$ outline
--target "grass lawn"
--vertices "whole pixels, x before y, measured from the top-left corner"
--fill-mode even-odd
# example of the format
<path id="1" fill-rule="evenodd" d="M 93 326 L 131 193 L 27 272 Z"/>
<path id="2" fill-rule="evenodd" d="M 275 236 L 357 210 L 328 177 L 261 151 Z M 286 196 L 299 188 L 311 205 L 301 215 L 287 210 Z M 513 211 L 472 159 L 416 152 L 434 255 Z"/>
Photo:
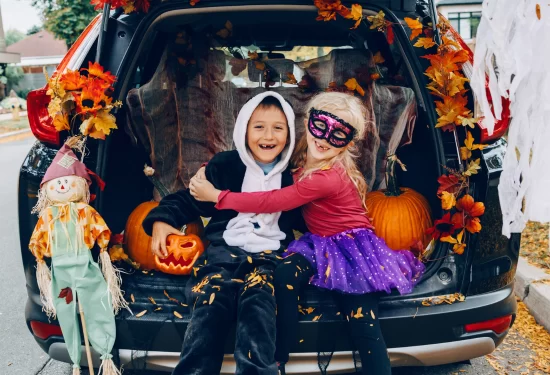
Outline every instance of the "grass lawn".
<path id="1" fill-rule="evenodd" d="M 24 129 L 29 127 L 29 122 L 27 116 L 21 116 L 19 120 L 15 121 L 11 119 L 2 121 L 0 121 L 0 134 L 11 132 Z"/>

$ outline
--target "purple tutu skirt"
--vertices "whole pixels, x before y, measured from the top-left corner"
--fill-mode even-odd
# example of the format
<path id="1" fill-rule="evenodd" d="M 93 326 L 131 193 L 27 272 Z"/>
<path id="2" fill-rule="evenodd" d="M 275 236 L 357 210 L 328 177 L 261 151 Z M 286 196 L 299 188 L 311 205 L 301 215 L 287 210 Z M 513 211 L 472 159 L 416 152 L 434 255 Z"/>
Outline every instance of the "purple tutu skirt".
<path id="1" fill-rule="evenodd" d="M 360 228 L 348 230 L 331 236 L 325 237 L 309 233 L 305 233 L 301 238 L 292 242 L 288 247 L 287 256 L 297 252 L 306 258 L 317 271 L 311 280 L 311 284 L 321 288 L 338 291 L 350 294 L 362 294 L 381 291 L 391 292 L 392 287 L 396 289 L 402 294 L 410 293 L 425 271 L 425 265 L 410 252 L 406 250 L 394 251 L 387 246 L 384 240 L 378 237 L 369 229 Z"/>

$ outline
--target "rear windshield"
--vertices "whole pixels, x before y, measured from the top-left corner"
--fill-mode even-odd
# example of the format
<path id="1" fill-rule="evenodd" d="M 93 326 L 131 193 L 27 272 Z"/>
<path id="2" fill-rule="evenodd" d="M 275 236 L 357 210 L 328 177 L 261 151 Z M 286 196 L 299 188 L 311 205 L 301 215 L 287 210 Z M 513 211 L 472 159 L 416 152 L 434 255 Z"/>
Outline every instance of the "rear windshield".
<path id="1" fill-rule="evenodd" d="M 370 187 L 375 189 L 384 179 L 382 165 L 388 144 L 397 128 L 400 134 L 410 135 L 416 113 L 416 102 L 402 58 L 395 45 L 388 44 L 383 33 L 370 29 L 367 23 L 352 31 L 353 22 L 344 19 L 328 22 L 316 21 L 316 12 L 238 12 L 234 13 L 175 18 L 162 24 L 141 57 L 133 78 L 133 88 L 128 95 L 130 129 L 137 140 L 149 153 L 151 161 L 171 192 L 185 187 L 198 168 L 217 152 L 233 149 L 232 130 L 239 110 L 251 97 L 268 89 L 280 93 L 294 107 L 298 137 L 304 130 L 304 109 L 308 100 L 318 92 L 332 90 L 353 92 L 345 84 L 354 79 L 360 87 L 354 92 L 367 103 L 369 121 L 376 125 L 360 145 L 361 155 L 359 163 Z"/>

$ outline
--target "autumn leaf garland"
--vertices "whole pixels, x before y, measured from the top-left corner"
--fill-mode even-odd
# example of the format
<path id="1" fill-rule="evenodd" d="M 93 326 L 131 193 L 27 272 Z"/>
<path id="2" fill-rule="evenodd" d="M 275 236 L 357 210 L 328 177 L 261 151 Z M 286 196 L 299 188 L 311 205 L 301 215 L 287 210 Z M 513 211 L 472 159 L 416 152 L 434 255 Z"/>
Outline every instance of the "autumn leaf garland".
<path id="1" fill-rule="evenodd" d="M 88 68 L 83 68 L 78 71 L 68 70 L 61 74 L 48 78 L 48 87 L 47 94 L 51 98 L 48 108 L 48 114 L 52 118 L 54 127 L 58 132 L 71 130 L 73 121 L 78 118 L 81 120 L 80 131 L 83 135 L 98 139 L 104 139 L 112 130 L 117 128 L 115 116 L 110 113 L 113 108 L 122 106 L 122 102 L 113 100 L 111 96 L 113 91 L 113 85 L 117 77 L 108 72 L 98 63 L 89 62 Z"/>

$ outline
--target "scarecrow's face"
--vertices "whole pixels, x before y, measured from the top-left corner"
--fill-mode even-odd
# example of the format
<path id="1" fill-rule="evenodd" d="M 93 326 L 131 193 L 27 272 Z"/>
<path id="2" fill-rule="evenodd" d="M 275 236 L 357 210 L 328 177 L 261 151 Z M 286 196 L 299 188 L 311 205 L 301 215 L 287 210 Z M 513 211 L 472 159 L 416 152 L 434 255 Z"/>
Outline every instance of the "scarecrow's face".
<path id="1" fill-rule="evenodd" d="M 73 202 L 82 200 L 85 195 L 86 180 L 77 176 L 65 176 L 48 181 L 45 186 L 48 199 L 55 203 Z"/>

